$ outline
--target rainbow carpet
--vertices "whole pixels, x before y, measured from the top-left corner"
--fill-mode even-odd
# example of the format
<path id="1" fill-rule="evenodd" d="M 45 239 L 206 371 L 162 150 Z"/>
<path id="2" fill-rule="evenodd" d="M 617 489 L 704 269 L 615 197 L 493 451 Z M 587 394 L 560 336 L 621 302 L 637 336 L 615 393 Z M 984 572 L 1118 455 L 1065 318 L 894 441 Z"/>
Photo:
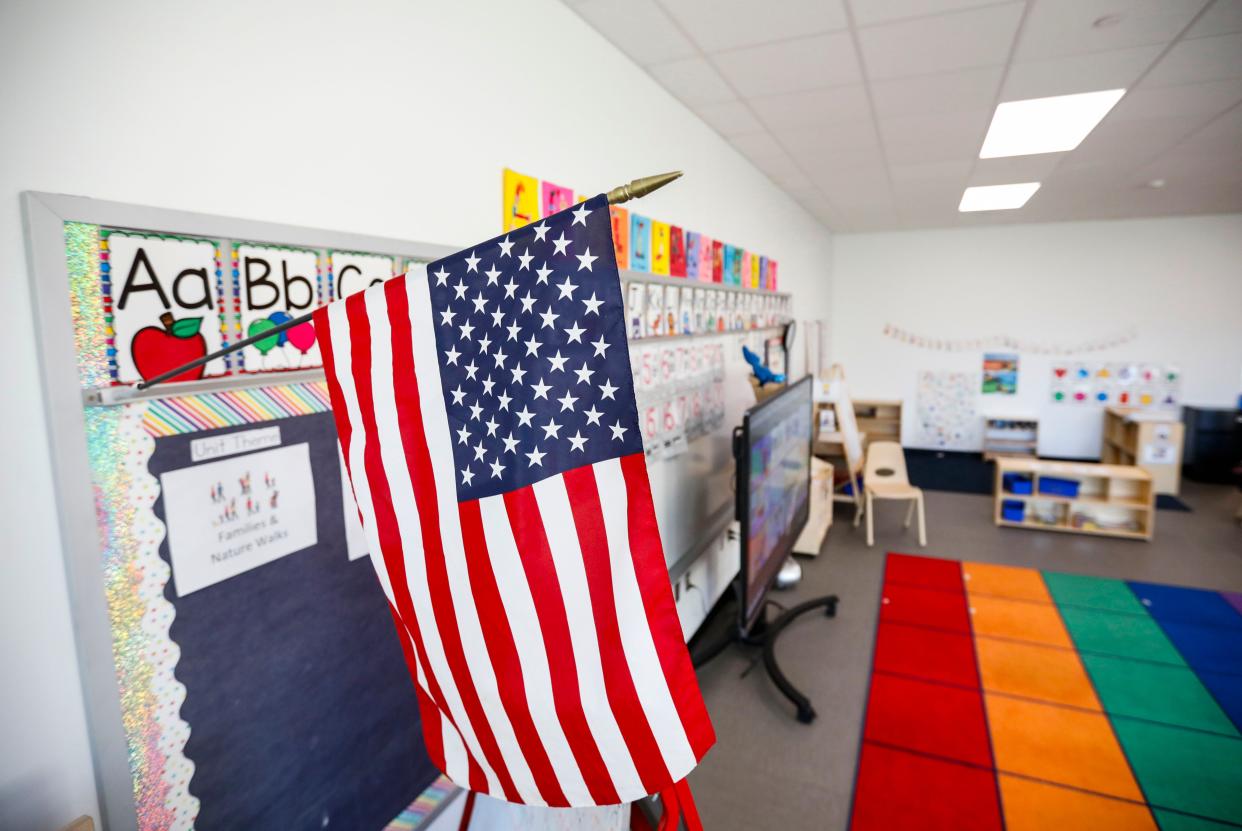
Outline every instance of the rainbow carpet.
<path id="1" fill-rule="evenodd" d="M 1184 831 L 1242 827 L 1242 595 L 890 553 L 887 562 L 852 812 L 852 829 L 1055 829 L 1158 829 Z"/>

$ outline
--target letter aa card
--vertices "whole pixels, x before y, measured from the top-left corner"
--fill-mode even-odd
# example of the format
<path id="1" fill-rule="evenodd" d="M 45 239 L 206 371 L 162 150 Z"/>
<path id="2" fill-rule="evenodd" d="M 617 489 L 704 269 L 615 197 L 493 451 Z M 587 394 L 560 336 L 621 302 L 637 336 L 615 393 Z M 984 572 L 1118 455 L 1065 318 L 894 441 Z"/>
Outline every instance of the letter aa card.
<path id="1" fill-rule="evenodd" d="M 216 243 L 204 240 L 105 231 L 101 236 L 101 276 L 104 292 L 105 311 L 110 311 L 113 346 L 112 371 L 116 383 L 129 384 L 147 380 L 221 348 L 223 310 Z M 173 381 L 185 381 L 226 374 L 228 366 L 222 358 L 174 377 Z"/>

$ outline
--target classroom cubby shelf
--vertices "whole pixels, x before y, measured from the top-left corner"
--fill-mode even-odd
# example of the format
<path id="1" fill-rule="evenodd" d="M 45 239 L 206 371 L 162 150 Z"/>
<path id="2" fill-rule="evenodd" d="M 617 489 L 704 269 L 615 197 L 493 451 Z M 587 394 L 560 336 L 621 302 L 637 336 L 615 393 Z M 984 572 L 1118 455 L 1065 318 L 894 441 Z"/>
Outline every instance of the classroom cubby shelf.
<path id="1" fill-rule="evenodd" d="M 1155 517 L 1155 488 L 1151 474 L 1135 466 L 1049 461 L 1019 457 L 1000 457 L 995 460 L 994 521 L 997 526 L 1108 536 L 1150 541 L 1154 533 Z M 1071 495 L 1041 492 L 1040 481 L 1044 477 L 1077 482 L 1077 494 Z M 1006 487 L 1006 475 L 1017 477 L 1029 485 L 1031 493 L 1015 492 Z M 1005 503 L 1022 506 L 1021 519 L 1005 515 Z"/>

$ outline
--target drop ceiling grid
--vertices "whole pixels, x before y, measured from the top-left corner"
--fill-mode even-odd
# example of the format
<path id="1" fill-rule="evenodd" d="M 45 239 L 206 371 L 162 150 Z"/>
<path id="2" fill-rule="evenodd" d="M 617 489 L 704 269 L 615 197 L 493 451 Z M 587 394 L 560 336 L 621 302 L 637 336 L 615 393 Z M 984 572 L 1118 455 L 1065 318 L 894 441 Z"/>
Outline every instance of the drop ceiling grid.
<path id="1" fill-rule="evenodd" d="M 773 0 L 563 0 L 567 5 L 706 121 L 760 170 L 830 228 L 853 231 L 1242 210 L 1242 176 L 1212 176 L 1208 164 L 1242 170 L 1242 142 L 1237 115 L 1242 98 L 1242 14 L 1237 0 Z M 1076 152 L 980 161 L 977 155 L 996 105 L 1003 101 L 1093 89 L 1124 85 L 1130 93 Z M 1045 184 L 1024 210 L 988 214 L 958 214 L 956 208 L 965 185 L 1039 180 Z M 1168 191 L 1142 187 L 1168 169 Z M 1122 17 L 1101 28 L 1092 22 L 1119 12 Z"/>

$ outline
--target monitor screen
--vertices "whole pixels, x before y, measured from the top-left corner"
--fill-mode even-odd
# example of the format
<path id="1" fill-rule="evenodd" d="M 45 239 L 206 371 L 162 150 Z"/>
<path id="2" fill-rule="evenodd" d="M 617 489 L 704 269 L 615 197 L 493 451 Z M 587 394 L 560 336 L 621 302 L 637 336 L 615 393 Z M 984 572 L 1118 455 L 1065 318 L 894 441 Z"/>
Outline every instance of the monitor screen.
<path id="1" fill-rule="evenodd" d="M 743 593 L 741 624 L 743 632 L 750 629 L 762 608 L 767 591 L 807 520 L 809 508 L 812 431 L 812 382 L 808 376 L 748 411 L 744 419 L 742 451 L 739 460 L 739 508 L 742 530 L 742 563 L 741 574 Z"/>

